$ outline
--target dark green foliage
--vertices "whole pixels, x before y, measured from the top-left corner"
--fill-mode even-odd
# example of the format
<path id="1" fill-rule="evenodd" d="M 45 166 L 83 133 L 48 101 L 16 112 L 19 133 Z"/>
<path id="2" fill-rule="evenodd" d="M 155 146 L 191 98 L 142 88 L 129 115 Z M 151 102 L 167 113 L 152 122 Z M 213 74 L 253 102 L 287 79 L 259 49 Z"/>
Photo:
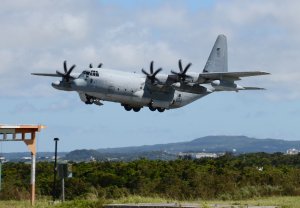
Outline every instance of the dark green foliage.
<path id="1" fill-rule="evenodd" d="M 73 178 L 67 178 L 65 181 L 67 199 L 81 198 L 97 199 L 106 198 L 117 198 L 134 194 L 144 196 L 158 196 L 176 199 L 198 199 L 196 198 L 209 199 L 215 198 L 224 199 L 244 199 L 256 197 L 279 195 L 300 195 L 300 155 L 284 155 L 280 153 L 269 154 L 263 153 L 253 153 L 236 156 L 228 154 L 215 159 L 209 158 L 194 160 L 187 159 L 168 161 L 142 159 L 130 162 L 109 162 L 77 163 L 73 164 Z M 3 189 L 0 195 L 0 199 L 21 199 L 28 198 L 30 177 L 30 165 L 22 163 L 5 163 L 3 166 Z M 44 163 L 37 163 L 37 172 L 36 177 L 37 191 L 39 196 L 48 196 L 51 194 L 53 177 L 52 173 L 53 169 L 53 163 Z M 60 191 L 60 181 L 58 184 L 58 191 Z"/>

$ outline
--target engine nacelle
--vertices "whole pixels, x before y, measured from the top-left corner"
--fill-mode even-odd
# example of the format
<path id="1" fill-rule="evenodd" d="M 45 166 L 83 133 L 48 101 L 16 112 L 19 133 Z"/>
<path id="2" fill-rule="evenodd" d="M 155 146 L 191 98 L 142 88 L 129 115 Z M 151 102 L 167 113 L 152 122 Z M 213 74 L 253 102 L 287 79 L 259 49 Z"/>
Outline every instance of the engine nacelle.
<path id="1" fill-rule="evenodd" d="M 214 90 L 221 91 L 234 91 L 243 90 L 244 88 L 242 86 L 238 85 L 233 82 L 226 81 L 222 80 L 215 80 L 211 82 L 211 85 L 216 89 Z"/>
<path id="2" fill-rule="evenodd" d="M 219 80 L 215 80 L 211 82 L 212 87 L 213 86 L 217 86 L 221 85 L 221 81 Z"/>
<path id="3" fill-rule="evenodd" d="M 173 84 L 172 85 L 175 89 L 179 91 L 191 93 L 198 94 L 204 94 L 208 92 L 209 90 L 207 88 L 202 86 L 198 84 L 188 83 L 182 83 L 178 82 Z"/>
<path id="4" fill-rule="evenodd" d="M 59 90 L 68 91 L 73 91 L 73 89 L 71 87 L 70 83 L 62 81 L 57 81 L 52 83 L 52 87 Z"/>

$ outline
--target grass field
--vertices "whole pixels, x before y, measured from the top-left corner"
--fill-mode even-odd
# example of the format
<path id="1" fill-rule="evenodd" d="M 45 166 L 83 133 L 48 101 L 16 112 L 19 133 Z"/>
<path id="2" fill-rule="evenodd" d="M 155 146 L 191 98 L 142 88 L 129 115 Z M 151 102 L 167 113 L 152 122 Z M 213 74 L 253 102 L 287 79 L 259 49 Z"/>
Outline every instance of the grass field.
<path id="1" fill-rule="evenodd" d="M 265 206 L 270 205 L 268 206 L 275 205 L 280 206 L 283 208 L 300 208 L 300 197 L 278 197 L 260 198 L 247 200 L 229 201 L 216 201 L 212 200 L 206 201 L 201 200 L 193 201 L 178 201 L 169 199 L 140 197 L 141 196 L 129 196 L 131 197 L 122 198 L 115 200 L 80 200 L 68 201 L 64 203 L 60 203 L 53 205 L 49 205 L 49 201 L 45 200 L 37 200 L 35 208 L 48 208 L 52 207 L 59 208 L 93 208 L 102 207 L 102 203 L 176 203 L 180 204 L 189 203 L 197 204 L 207 207 L 206 205 L 215 204 L 240 205 L 257 205 Z M 27 208 L 31 207 L 29 201 L 0 201 L 0 208 Z"/>

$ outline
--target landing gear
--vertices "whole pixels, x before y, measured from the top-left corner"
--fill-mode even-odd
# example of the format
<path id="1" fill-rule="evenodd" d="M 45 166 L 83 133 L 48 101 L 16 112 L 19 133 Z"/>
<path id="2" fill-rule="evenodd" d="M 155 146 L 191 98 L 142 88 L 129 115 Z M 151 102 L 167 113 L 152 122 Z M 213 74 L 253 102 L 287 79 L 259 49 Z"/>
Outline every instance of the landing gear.
<path id="1" fill-rule="evenodd" d="M 85 104 L 89 104 L 87 105 L 93 104 L 93 100 L 90 98 L 91 99 L 87 99 L 85 102 Z"/>
<path id="2" fill-rule="evenodd" d="M 131 111 L 132 109 L 133 108 L 127 105 L 124 105 L 125 110 L 127 111 Z"/>
<path id="3" fill-rule="evenodd" d="M 157 109 L 155 108 L 154 107 L 150 105 L 149 108 L 151 111 L 155 111 Z"/>
<path id="4" fill-rule="evenodd" d="M 148 106 L 151 111 L 159 110 L 157 111 L 162 112 L 166 111 L 165 110 L 165 108 L 159 108 L 161 107 L 156 108 L 151 105 Z"/>
<path id="5" fill-rule="evenodd" d="M 156 109 L 160 112 L 164 112 L 165 110 L 165 108 L 158 108 Z"/>
<path id="6" fill-rule="evenodd" d="M 100 106 L 104 104 L 100 102 L 102 101 L 101 100 L 97 98 L 86 95 L 86 99 L 85 104 L 91 105 L 92 104 L 93 104 Z"/>
<path id="7" fill-rule="evenodd" d="M 91 97 L 87 95 L 86 94 L 86 99 L 85 104 L 93 104 L 94 99 Z"/>
<path id="8" fill-rule="evenodd" d="M 133 111 L 135 112 L 139 112 L 141 108 L 137 107 L 133 107 Z"/>
<path id="9" fill-rule="evenodd" d="M 126 111 L 130 111 L 133 110 L 135 112 L 139 112 L 141 109 L 141 107 L 133 107 L 127 104 L 121 104 L 124 108 Z"/>

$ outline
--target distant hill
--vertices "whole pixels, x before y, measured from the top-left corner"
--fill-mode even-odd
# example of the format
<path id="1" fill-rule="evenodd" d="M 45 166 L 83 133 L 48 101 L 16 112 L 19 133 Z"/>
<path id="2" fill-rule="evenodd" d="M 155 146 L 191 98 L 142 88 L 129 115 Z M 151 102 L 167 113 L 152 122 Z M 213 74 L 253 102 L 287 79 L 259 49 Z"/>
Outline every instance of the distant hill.
<path id="1" fill-rule="evenodd" d="M 276 139 L 259 139 L 242 136 L 208 136 L 200 138 L 191 141 L 174 143 L 150 145 L 125 147 L 100 149 L 94 150 L 93 149 L 89 150 L 85 149 L 72 151 L 68 153 L 64 152 L 60 152 L 58 155 L 63 159 L 75 161 L 88 161 L 94 158 L 97 160 L 108 160 L 112 161 L 116 160 L 129 161 L 144 158 L 155 160 L 157 159 L 162 160 L 172 160 L 176 159 L 179 152 L 212 152 L 216 153 L 221 152 L 232 152 L 234 148 L 237 154 L 245 153 L 258 152 L 274 153 L 275 152 L 286 152 L 286 150 L 291 148 L 300 149 L 300 141 L 291 141 Z M 3 153 L 2 155 L 11 161 L 18 161 L 22 157 L 31 155 L 27 152 L 25 153 Z M 54 153 L 38 153 L 38 161 L 50 160 Z"/>
<path id="2" fill-rule="evenodd" d="M 137 146 L 127 147 L 113 148 L 97 149 L 101 153 L 134 153 L 154 151 L 162 151 L 176 154 L 180 152 L 220 152 L 231 151 L 235 149 L 237 153 L 262 152 L 272 153 L 277 152 L 286 152 L 287 149 L 293 148 L 300 149 L 300 141 L 291 141 L 276 139 L 260 139 L 252 138 L 244 136 L 207 136 L 205 137 L 199 138 L 191 141 L 174 143 L 162 144 L 151 145 Z"/>

